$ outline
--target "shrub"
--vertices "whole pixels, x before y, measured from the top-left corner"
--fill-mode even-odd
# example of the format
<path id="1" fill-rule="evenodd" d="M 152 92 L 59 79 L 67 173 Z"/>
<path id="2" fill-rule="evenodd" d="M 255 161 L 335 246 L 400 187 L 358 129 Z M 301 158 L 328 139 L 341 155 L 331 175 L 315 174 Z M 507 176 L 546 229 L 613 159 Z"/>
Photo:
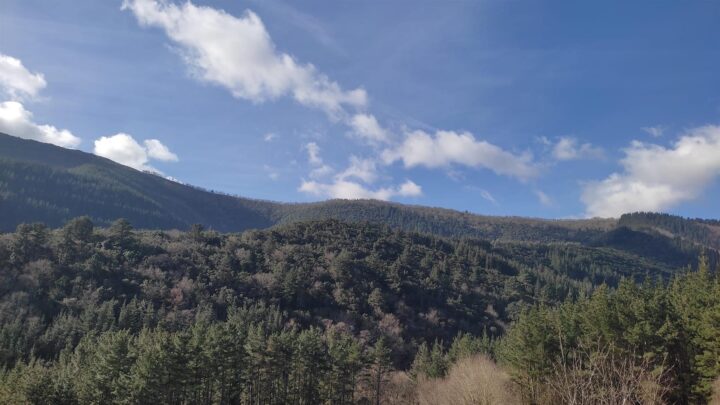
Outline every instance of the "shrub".
<path id="1" fill-rule="evenodd" d="M 421 379 L 418 383 L 417 392 L 419 405 L 497 405 L 519 403 L 518 399 L 512 391 L 510 377 L 491 360 L 484 355 L 478 355 L 462 359 L 452 366 L 445 378 L 439 379 Z"/>

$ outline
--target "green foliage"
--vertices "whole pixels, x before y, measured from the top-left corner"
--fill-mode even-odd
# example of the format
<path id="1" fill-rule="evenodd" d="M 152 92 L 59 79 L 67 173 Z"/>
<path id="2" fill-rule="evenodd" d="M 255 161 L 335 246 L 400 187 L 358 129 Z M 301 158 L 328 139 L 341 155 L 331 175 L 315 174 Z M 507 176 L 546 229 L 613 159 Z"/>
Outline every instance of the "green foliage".
<path id="1" fill-rule="evenodd" d="M 337 403 L 376 402 L 391 385 L 392 370 L 408 368 L 415 377 L 443 377 L 454 363 L 479 353 L 497 356 L 512 367 L 516 379 L 531 390 L 541 386 L 561 363 L 584 358 L 577 350 L 594 344 L 613 348 L 611 359 L 622 357 L 664 371 L 672 400 L 703 402 L 719 372 L 720 285 L 708 258 L 700 258 L 700 270 L 668 280 L 672 270 L 612 249 L 560 243 L 491 243 L 470 239 L 445 239 L 368 224 L 331 221 L 298 223 L 263 231 L 223 234 L 197 226 L 191 232 L 135 231 L 128 221 L 116 220 L 108 229 L 96 228 L 89 218 L 78 218 L 57 231 L 38 224 L 20 225 L 15 233 L 0 235 L 0 366 L 0 403 Z M 518 319 L 498 345 L 498 339 L 513 320 Z"/>
<path id="2" fill-rule="evenodd" d="M 365 330 L 374 335 L 386 335 L 393 347 L 395 363 L 408 366 L 412 359 L 416 340 L 450 342 L 458 332 L 500 334 L 503 327 L 521 308 L 539 302 L 556 303 L 594 288 L 585 275 L 561 274 L 579 258 L 568 259 L 556 270 L 552 262 L 536 262 L 534 257 L 509 259 L 513 251 L 474 240 L 448 240 L 400 232 L 368 224 L 347 224 L 334 221 L 295 224 L 269 231 L 225 235 L 196 228 L 192 233 L 135 232 L 127 221 L 119 220 L 107 229 L 96 229 L 87 218 L 81 218 L 54 232 L 40 225 L 20 225 L 17 232 L 0 237 L 0 358 L 4 365 L 27 359 L 33 352 L 42 359 L 53 359 L 62 349 L 75 347 L 84 335 L 122 329 L 137 335 L 143 329 L 161 327 L 170 331 L 185 329 L 199 316 L 226 320 L 230 307 L 261 302 L 280 307 L 301 327 L 343 325 L 357 334 Z"/>
<path id="3" fill-rule="evenodd" d="M 513 370 L 515 378 L 525 390 L 528 397 L 537 397 L 539 387 L 556 377 L 557 369 L 577 367 L 577 363 L 592 360 L 584 350 L 589 347 L 611 348 L 611 358 L 622 359 L 661 377 L 662 385 L 669 388 L 665 398 L 672 403 L 704 403 L 710 398 L 712 382 L 720 375 L 720 342 L 718 338 L 720 310 L 720 278 L 710 270 L 706 256 L 700 258 L 698 271 L 677 275 L 669 284 L 650 282 L 636 284 L 625 278 L 615 291 L 600 287 L 588 298 L 566 303 L 556 308 L 540 306 L 525 311 L 501 341 L 497 351 L 501 360 Z"/>
<path id="4" fill-rule="evenodd" d="M 638 212 L 622 215 L 619 220 L 618 225 L 635 229 L 650 230 L 665 234 L 677 239 L 690 241 L 698 243 L 704 246 L 717 249 L 720 245 L 720 220 L 691 219 L 667 214 L 657 213 Z"/>
<path id="5" fill-rule="evenodd" d="M 476 337 L 472 335 L 464 333 L 457 334 L 449 348 L 445 351 L 445 347 L 439 342 L 435 341 L 431 348 L 426 343 L 422 343 L 418 348 L 413 362 L 411 368 L 411 375 L 415 378 L 435 379 L 444 377 L 447 373 L 451 365 L 456 363 L 463 359 L 470 358 L 478 354 L 492 355 L 494 351 L 494 342 L 485 334 L 481 337 Z"/>

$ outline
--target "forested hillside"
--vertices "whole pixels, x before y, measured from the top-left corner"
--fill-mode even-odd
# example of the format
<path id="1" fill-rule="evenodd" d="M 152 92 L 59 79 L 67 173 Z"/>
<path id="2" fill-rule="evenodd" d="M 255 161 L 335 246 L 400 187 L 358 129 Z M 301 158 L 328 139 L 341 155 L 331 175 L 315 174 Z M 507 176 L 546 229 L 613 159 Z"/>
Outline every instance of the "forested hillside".
<path id="1" fill-rule="evenodd" d="M 17 231 L 0 239 L 0 261 L 3 308 L 0 336 L 12 337 L 2 342 L 5 365 L 33 354 L 43 357 L 57 355 L 62 348 L 75 345 L 81 334 L 78 326 L 94 318 L 113 323 L 110 318 L 135 307 L 152 312 L 143 316 L 145 326 L 186 327 L 192 323 L 197 309 L 202 308 L 223 319 L 231 308 L 260 303 L 277 307 L 299 325 L 320 326 L 330 323 L 342 323 L 354 330 L 376 334 L 385 329 L 393 337 L 398 364 L 407 365 L 417 339 L 424 341 L 449 340 L 459 332 L 501 334 L 504 326 L 526 306 L 541 302 L 549 304 L 590 292 L 599 283 L 617 284 L 621 278 L 668 277 L 672 268 L 660 262 L 647 262 L 610 249 L 589 249 L 570 244 L 511 244 L 494 246 L 482 240 L 450 240 L 393 230 L 385 226 L 327 221 L 292 224 L 268 231 L 249 231 L 242 234 L 220 234 L 197 226 L 187 233 L 155 231 L 134 232 L 128 222 L 120 219 L 107 229 L 96 229 L 88 218 L 72 220 L 63 229 L 52 231 L 39 224 L 19 226 Z"/>
<path id="2" fill-rule="evenodd" d="M 645 231 L 650 231 L 658 233 L 668 237 L 682 241 L 686 243 L 696 243 L 701 245 L 718 249 L 720 246 L 720 221 L 697 218 L 693 220 L 667 214 L 657 213 L 633 213 L 622 215 L 617 225 Z"/>
<path id="3" fill-rule="evenodd" d="M 2 211 L 0 218 L 0 230 L 13 230 L 18 223 L 39 221 L 52 226 L 60 226 L 73 217 L 85 215 L 102 224 L 108 224 L 118 218 L 127 218 L 140 227 L 158 229 L 188 229 L 192 223 L 202 223 L 224 231 L 264 228 L 272 225 L 269 215 L 270 206 L 262 202 L 211 193 L 174 182 L 150 173 L 144 173 L 91 154 L 0 134 L 0 204 Z"/>
<path id="4" fill-rule="evenodd" d="M 240 231 L 305 220 L 336 219 L 347 221 L 368 221 L 382 223 L 401 229 L 448 236 L 468 236 L 489 239 L 550 241 L 588 241 L 615 225 L 615 220 L 546 220 L 481 216 L 444 209 L 412 206 L 376 201 L 356 201 L 338 200 L 307 204 L 283 204 L 218 194 L 168 180 L 154 174 L 140 172 L 94 155 L 0 134 L 0 230 L 11 231 L 20 223 L 40 221 L 51 226 L 61 226 L 71 218 L 86 215 L 99 224 L 107 225 L 117 218 L 127 218 L 138 228 L 187 230 L 193 224 L 198 223 L 222 232 Z"/>
<path id="5" fill-rule="evenodd" d="M 362 403 L 448 404 L 480 396 L 488 403 L 597 403 L 612 396 L 610 403 L 706 403 L 719 373 L 718 275 L 720 222 L 651 213 L 628 213 L 619 219 L 555 220 L 483 216 L 443 209 L 374 201 L 338 200 L 307 204 L 282 204 L 214 193 L 129 168 L 96 156 L 0 134 L 0 230 L 10 231 L 0 235 L 0 369 L 0 403 L 154 403 L 339 404 Z"/>
<path id="6" fill-rule="evenodd" d="M 619 219 L 561 220 L 548 220 L 514 217 L 491 217 L 444 209 L 366 200 L 336 200 L 304 204 L 284 204 L 250 199 L 214 193 L 165 179 L 154 174 L 140 172 L 94 155 L 0 134 L 0 231 L 12 231 L 19 223 L 42 222 L 52 227 L 63 226 L 70 218 L 88 215 L 95 223 L 107 226 L 117 218 L 126 218 L 140 229 L 188 229 L 196 223 L 223 232 L 236 232 L 310 220 L 336 219 L 346 221 L 381 223 L 402 230 L 452 237 L 471 237 L 497 241 L 574 242 L 593 247 L 609 247 L 681 267 L 693 260 L 701 249 L 720 249 L 720 226 L 717 221 L 693 220 L 661 214 L 641 213 L 625 215 Z"/>
<path id="7" fill-rule="evenodd" d="M 326 221 L 296 223 L 269 230 L 224 235 L 195 225 L 190 231 L 134 231 L 126 220 L 117 220 L 108 229 L 96 228 L 88 218 L 77 218 L 56 231 L 39 224 L 19 226 L 16 232 L 0 236 L 0 363 L 9 370 L 0 374 L 0 400 L 21 403 L 111 403 L 123 400 L 176 403 L 354 403 L 381 398 L 384 403 L 411 403 L 419 395 L 432 395 L 422 381 L 447 375 L 456 363 L 480 353 L 498 360 L 520 384 L 505 394 L 532 399 L 551 394 L 548 363 L 571 360 L 565 350 L 585 350 L 589 344 L 602 343 L 602 350 L 620 348 L 642 367 L 670 366 L 657 359 L 691 362 L 661 378 L 692 379 L 692 390 L 665 392 L 679 398 L 706 398 L 716 367 L 698 369 L 701 360 L 693 360 L 714 345 L 693 340 L 698 348 L 680 358 L 671 345 L 685 344 L 684 323 L 653 296 L 664 293 L 679 306 L 692 291 L 681 278 L 666 292 L 660 287 L 679 270 L 670 265 L 609 248 L 563 243 L 494 243 L 473 239 L 446 239 L 369 224 Z M 552 307 L 562 304 L 574 317 L 562 322 L 561 349 L 553 329 Z M 701 266 L 708 291 L 691 299 L 715 307 L 707 260 Z M 617 296 L 606 292 L 620 286 L 617 299 L 636 300 L 619 304 L 627 313 L 601 307 Z M 647 341 L 659 331 L 669 340 Z M 696 314 L 706 322 L 716 322 L 712 315 Z M 648 349 L 658 356 L 642 362 Z M 646 280 L 648 287 L 631 287 Z"/>

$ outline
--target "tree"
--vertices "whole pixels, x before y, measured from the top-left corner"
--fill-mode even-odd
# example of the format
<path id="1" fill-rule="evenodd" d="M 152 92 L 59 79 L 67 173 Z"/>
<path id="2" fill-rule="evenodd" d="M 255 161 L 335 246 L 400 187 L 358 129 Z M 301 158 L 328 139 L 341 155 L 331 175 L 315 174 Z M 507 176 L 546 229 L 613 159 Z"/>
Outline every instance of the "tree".
<path id="1" fill-rule="evenodd" d="M 89 338 L 85 342 L 81 351 L 87 350 L 89 354 L 87 361 L 82 363 L 83 375 L 78 379 L 80 401 L 95 404 L 113 403 L 116 399 L 128 397 L 129 377 L 131 368 L 135 360 L 133 352 L 133 339 L 127 330 L 126 331 L 109 332 L 102 335 L 93 343 Z"/>
<path id="2" fill-rule="evenodd" d="M 375 344 L 370 355 L 371 363 L 367 375 L 371 388 L 372 398 L 374 405 L 380 405 L 383 391 L 388 379 L 389 374 L 392 369 L 391 359 L 390 357 L 391 353 L 384 337 L 380 337 Z"/>

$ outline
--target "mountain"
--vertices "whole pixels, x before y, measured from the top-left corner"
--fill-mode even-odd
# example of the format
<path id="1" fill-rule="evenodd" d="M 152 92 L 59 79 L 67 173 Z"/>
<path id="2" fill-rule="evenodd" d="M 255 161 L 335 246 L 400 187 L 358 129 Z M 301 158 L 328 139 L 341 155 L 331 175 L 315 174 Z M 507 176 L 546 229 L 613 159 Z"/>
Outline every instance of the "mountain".
<path id="1" fill-rule="evenodd" d="M 118 218 L 126 218 L 138 229 L 189 229 L 193 223 L 222 232 L 239 232 L 251 229 L 263 229 L 302 221 L 334 219 L 345 221 L 381 223 L 397 229 L 448 237 L 469 237 L 504 242 L 561 243 L 570 242 L 593 248 L 607 248 L 648 259 L 664 266 L 679 267 L 694 261 L 701 249 L 717 250 L 720 246 L 720 221 L 689 219 L 663 214 L 637 213 L 623 216 L 619 219 L 552 220 L 515 217 L 492 217 L 439 208 L 425 207 L 370 200 L 330 200 L 325 202 L 292 204 L 250 199 L 213 192 L 166 179 L 156 174 L 139 171 L 91 154 L 0 134 L 0 231 L 13 231 L 20 223 L 41 222 L 56 228 L 77 216 L 88 216 L 98 225 L 107 225 Z"/>
<path id="2" fill-rule="evenodd" d="M 365 380 L 395 382 L 395 376 L 445 377 L 451 364 L 481 352 L 496 357 L 524 390 L 531 391 L 526 381 L 571 381 L 557 373 L 553 363 L 570 353 L 573 359 L 596 359 L 609 352 L 583 345 L 601 338 L 627 358 L 619 367 L 652 371 L 667 387 L 693 387 L 699 401 L 684 400 L 689 394 L 674 388 L 671 403 L 703 403 L 716 376 L 718 285 L 714 271 L 720 245 L 720 222 L 654 213 L 631 213 L 616 219 L 560 220 L 484 216 L 450 210 L 374 201 L 337 200 L 306 204 L 285 204 L 214 193 L 129 168 L 97 156 L 0 134 L 0 231 L 0 274 L 0 369 L 0 403 L 105 403 L 117 398 L 153 399 L 158 403 L 240 403 L 242 398 L 264 403 L 335 403 L 369 402 Z M 691 264 L 697 272 L 677 271 Z"/>
<path id="3" fill-rule="evenodd" d="M 588 241 L 615 225 L 615 220 L 547 220 L 511 217 L 489 217 L 446 209 L 423 207 L 368 200 L 332 200 L 318 203 L 286 204 L 244 198 L 216 193 L 165 179 L 155 174 L 139 171 L 91 154 L 0 134 L 0 201 L 4 214 L 0 220 L 0 230 L 11 231 L 20 223 L 40 221 L 56 228 L 76 216 L 87 215 L 99 224 L 108 224 L 118 217 L 127 218 L 136 228 L 155 229 L 188 229 L 192 224 L 199 223 L 216 230 L 235 232 L 293 222 L 331 218 L 352 221 L 381 222 L 401 229 L 448 236 L 472 236 L 486 239 Z"/>
<path id="4" fill-rule="evenodd" d="M 64 347 L 74 347 L 81 336 L 96 329 L 103 331 L 133 324 L 135 328 L 163 326 L 172 329 L 190 327 L 193 315 L 213 310 L 213 317 L 223 318 L 232 307 L 262 304 L 278 307 L 298 326 L 342 324 L 354 331 L 388 331 L 394 335 L 402 358 L 398 361 L 408 367 L 412 359 L 402 349 L 417 344 L 412 340 L 449 342 L 458 332 L 498 335 L 523 309 L 540 302 L 551 305 L 588 293 L 603 283 L 617 287 L 622 277 L 640 281 L 647 275 L 669 275 L 671 267 L 612 249 L 582 246 L 577 244 L 495 243 L 471 239 L 450 239 L 395 230 L 380 224 L 342 222 L 337 220 L 307 221 L 239 234 L 225 234 L 195 228 L 189 232 L 134 231 L 123 221 L 105 229 L 95 228 L 87 218 L 80 218 L 55 231 L 40 225 L 21 225 L 15 232 L 0 236 L 0 368 L 33 354 L 54 359 Z"/>
<path id="5" fill-rule="evenodd" d="M 71 218 L 83 215 L 89 216 L 99 224 L 106 224 L 120 217 L 126 218 L 138 227 L 164 229 L 176 228 L 185 229 L 194 223 L 200 223 L 224 231 L 238 231 L 251 228 L 263 228 L 273 225 L 267 214 L 271 204 L 212 193 L 168 180 L 153 174 L 141 172 L 94 155 L 0 134 L 0 203 L 4 211 L 0 223 L 0 230 L 10 230 L 22 222 L 43 222 L 51 226 L 60 226 Z"/>
<path id="6" fill-rule="evenodd" d="M 539 362 L 556 360 L 564 344 L 574 344 L 573 335 L 618 337 L 665 350 L 660 334 L 674 345 L 687 334 L 668 319 L 656 295 L 639 294 L 654 285 L 645 282 L 641 290 L 627 290 L 646 275 L 668 275 L 670 268 L 611 248 L 582 246 L 576 243 L 491 242 L 474 239 L 452 239 L 395 230 L 383 225 L 332 220 L 300 222 L 230 235 L 193 227 L 191 231 L 133 231 L 126 221 L 118 221 L 108 228 L 97 228 L 86 218 L 77 218 L 56 231 L 39 224 L 23 224 L 13 233 L 0 235 L 0 383 L 0 403 L 75 404 L 124 402 L 151 403 L 277 403 L 368 404 L 365 400 L 334 401 L 334 391 L 363 393 L 355 388 L 381 363 L 385 373 L 396 370 L 442 377 L 447 367 L 461 356 L 502 348 L 503 359 L 516 359 L 515 370 L 535 370 Z M 562 303 L 575 309 L 564 317 L 528 319 L 529 309 L 542 307 L 541 315 Z M 691 302 L 692 314 L 701 314 L 710 299 L 690 300 L 694 295 L 674 295 L 683 308 Z M 614 287 L 633 301 L 612 299 L 603 283 Z M 259 394 L 276 399 L 238 401 Z M 598 317 L 614 315 L 610 324 Z M 594 291 L 592 300 L 578 298 Z M 687 340 L 698 347 L 704 340 Z"/>

